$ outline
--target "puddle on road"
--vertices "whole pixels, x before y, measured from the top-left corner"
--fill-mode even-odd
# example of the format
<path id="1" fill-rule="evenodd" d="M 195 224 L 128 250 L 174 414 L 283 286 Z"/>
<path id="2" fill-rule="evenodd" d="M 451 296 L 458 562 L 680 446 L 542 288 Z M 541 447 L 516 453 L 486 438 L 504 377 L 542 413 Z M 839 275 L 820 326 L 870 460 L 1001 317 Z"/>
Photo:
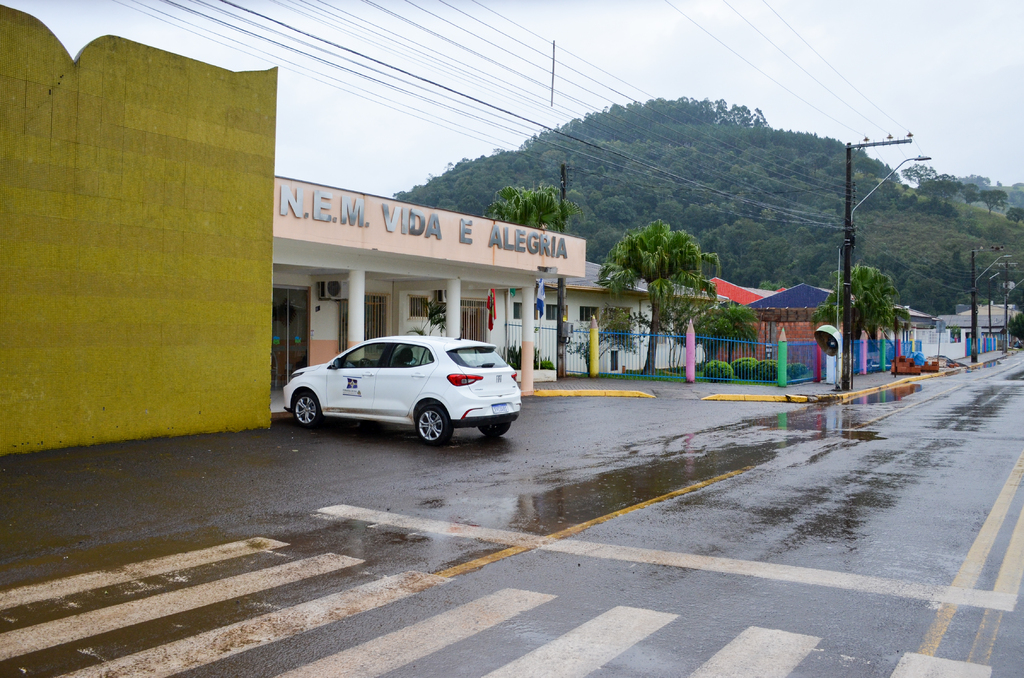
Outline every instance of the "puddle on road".
<path id="1" fill-rule="evenodd" d="M 770 461 L 784 449 L 797 444 L 831 438 L 855 442 L 884 440 L 877 432 L 855 428 L 864 420 L 864 412 L 850 405 L 884 404 L 897 402 L 921 390 L 921 385 L 907 384 L 866 395 L 846 403 L 810 407 L 746 421 L 739 425 L 660 440 L 654 444 L 663 450 L 658 459 L 647 463 L 605 472 L 581 482 L 560 484 L 558 477 L 542 479 L 558 485 L 545 492 L 519 496 L 511 528 L 534 533 L 547 534 L 567 526 L 595 518 L 737 469 Z M 775 432 L 793 432 L 791 436 L 780 437 L 776 434 L 767 439 L 757 433 L 765 429 Z M 734 442 L 721 445 L 720 439 L 723 432 Z M 637 455 L 638 448 L 623 450 L 624 455 Z M 748 444 L 736 444 L 742 437 L 751 437 Z"/>

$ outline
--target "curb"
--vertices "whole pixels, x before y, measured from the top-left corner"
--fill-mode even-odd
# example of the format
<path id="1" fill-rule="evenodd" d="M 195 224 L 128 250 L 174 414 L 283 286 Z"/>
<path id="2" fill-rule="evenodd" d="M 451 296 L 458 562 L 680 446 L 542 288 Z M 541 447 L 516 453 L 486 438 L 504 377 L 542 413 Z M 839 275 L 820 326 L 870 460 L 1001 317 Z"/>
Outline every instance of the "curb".
<path id="1" fill-rule="evenodd" d="M 591 389 L 569 390 L 544 389 L 534 391 L 533 396 L 554 397 L 589 396 L 596 397 L 622 397 L 645 398 L 655 398 L 656 396 L 641 391 L 629 390 L 595 390 Z"/>
<path id="2" fill-rule="evenodd" d="M 803 403 L 812 402 L 816 396 L 794 395 L 790 394 L 780 395 L 756 395 L 734 394 L 716 394 L 700 399 L 707 401 L 740 401 L 763 402 L 798 402 Z"/>
<path id="3" fill-rule="evenodd" d="M 726 401 L 786 402 L 841 402 L 895 387 L 904 384 L 933 378 L 956 374 L 965 370 L 970 372 L 971 368 L 955 368 L 944 372 L 908 377 L 883 385 L 846 393 L 802 396 L 798 395 L 760 395 L 718 394 L 706 397 L 701 400 Z"/>

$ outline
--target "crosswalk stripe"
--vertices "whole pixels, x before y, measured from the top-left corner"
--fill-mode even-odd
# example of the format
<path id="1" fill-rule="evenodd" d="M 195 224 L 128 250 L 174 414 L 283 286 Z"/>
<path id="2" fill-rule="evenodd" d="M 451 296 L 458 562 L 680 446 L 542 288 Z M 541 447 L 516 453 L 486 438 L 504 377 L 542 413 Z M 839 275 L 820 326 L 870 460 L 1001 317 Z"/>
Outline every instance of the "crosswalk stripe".
<path id="1" fill-rule="evenodd" d="M 272 588 L 355 565 L 364 561 L 345 556 L 326 554 L 317 557 L 296 561 L 183 589 L 156 595 L 0 634 L 0 661 L 110 631 Z"/>
<path id="2" fill-rule="evenodd" d="M 558 676 L 562 678 L 570 678 L 586 676 L 678 617 L 678 615 L 620 606 L 608 611 L 575 629 L 514 661 L 488 674 L 485 678 L 524 678 Z"/>
<path id="3" fill-rule="evenodd" d="M 264 538 L 253 538 L 189 552 L 177 554 L 130 564 L 117 568 L 86 573 L 0 592 L 0 610 L 49 599 L 56 598 L 149 577 L 230 559 L 263 551 L 286 547 L 286 543 Z"/>
<path id="4" fill-rule="evenodd" d="M 769 629 L 749 627 L 693 673 L 689 678 L 785 678 L 816 646 L 821 638 Z"/>
<path id="5" fill-rule="evenodd" d="M 927 655 L 912 653 L 905 653 L 890 678 L 990 678 L 992 671 L 992 667 L 939 658 Z"/>
<path id="6" fill-rule="evenodd" d="M 1006 611 L 1014 611 L 1018 594 L 998 591 L 990 591 L 952 586 L 936 586 L 879 577 L 786 565 L 610 545 L 579 540 L 559 539 L 419 518 L 343 505 L 322 508 L 321 513 L 332 516 L 388 525 L 416 531 L 470 538 L 517 547 L 525 547 L 582 556 L 677 567 L 753 577 L 956 605 L 962 605 Z M 456 567 L 439 574 L 449 574 Z"/>
<path id="7" fill-rule="evenodd" d="M 371 678 L 399 668 L 489 628 L 552 599 L 557 596 L 513 589 L 505 589 L 431 618 L 286 673 L 278 678 Z"/>
<path id="8" fill-rule="evenodd" d="M 357 587 L 186 638 L 67 674 L 61 678 L 163 678 L 189 670 L 341 620 L 358 613 L 373 609 L 415 594 L 449 581 L 443 577 L 417 572 L 406 572 L 401 574 L 380 579 Z"/>
<path id="9" fill-rule="evenodd" d="M 333 517 L 382 524 L 422 532 L 472 538 L 484 541 L 512 546 L 527 546 L 535 548 L 551 541 L 551 539 L 512 531 L 494 529 L 451 522 L 439 521 L 345 505 L 336 505 L 319 509 L 319 513 Z"/>
<path id="10" fill-rule="evenodd" d="M 892 579 L 802 567 L 655 550 L 567 540 L 545 545 L 542 549 L 575 555 L 669 566 L 749 576 L 772 580 L 820 586 L 853 591 L 943 603 L 949 603 L 1008 611 L 1013 611 L 1017 600 L 1017 595 L 992 591 L 920 584 Z"/>

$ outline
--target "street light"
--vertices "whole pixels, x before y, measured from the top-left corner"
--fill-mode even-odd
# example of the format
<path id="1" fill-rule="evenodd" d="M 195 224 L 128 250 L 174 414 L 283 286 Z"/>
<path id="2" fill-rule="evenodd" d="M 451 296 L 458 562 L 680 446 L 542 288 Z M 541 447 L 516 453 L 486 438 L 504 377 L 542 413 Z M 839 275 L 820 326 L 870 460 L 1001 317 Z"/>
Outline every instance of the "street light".
<path id="1" fill-rule="evenodd" d="M 982 251 L 999 251 L 1003 250 L 1003 246 L 994 246 L 990 247 L 983 247 L 971 250 L 971 265 L 972 287 L 971 291 L 972 311 L 971 348 L 971 363 L 975 365 L 978 361 L 978 344 L 977 337 L 978 331 L 977 320 L 977 281 L 994 265 L 1000 260 L 1008 257 L 1011 255 L 1002 255 L 998 257 L 980 274 L 975 274 L 976 269 L 975 262 L 975 253 Z"/>
<path id="2" fill-rule="evenodd" d="M 906 159 L 899 164 L 854 207 L 853 203 L 852 169 L 853 165 L 852 150 L 869 147 L 912 142 L 908 135 L 906 139 L 846 145 L 846 181 L 843 259 L 843 313 L 842 334 L 843 338 L 841 362 L 842 387 L 836 390 L 852 390 L 853 353 L 852 348 L 852 284 L 851 280 L 852 252 L 854 245 L 853 213 L 860 205 L 901 167 L 908 162 L 917 162 L 931 160 L 929 156 L 919 156 Z"/>

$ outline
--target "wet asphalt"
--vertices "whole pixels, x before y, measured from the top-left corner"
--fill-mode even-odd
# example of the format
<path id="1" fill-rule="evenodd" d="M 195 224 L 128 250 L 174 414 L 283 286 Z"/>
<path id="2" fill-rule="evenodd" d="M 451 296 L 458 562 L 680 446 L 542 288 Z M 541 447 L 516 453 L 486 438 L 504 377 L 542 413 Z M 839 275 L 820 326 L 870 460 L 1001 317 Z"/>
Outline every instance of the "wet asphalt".
<path id="1" fill-rule="evenodd" d="M 0 611 L 1 633 L 329 552 L 364 560 L 357 566 L 1 661 L 0 675 L 55 676 L 406 571 L 438 572 L 502 550 L 502 545 L 367 522 L 326 518 L 316 510 L 339 503 L 406 516 L 545 535 L 733 471 L 750 470 L 689 494 L 622 515 L 572 537 L 589 542 L 742 560 L 944 586 L 952 584 L 1024 446 L 1024 360 L 1015 356 L 989 369 L 926 381 L 838 406 L 700 401 L 666 393 L 656 399 L 596 398 L 526 398 L 523 414 L 504 439 L 486 439 L 474 430 L 460 430 L 445 448 L 423 447 L 408 428 L 333 422 L 311 432 L 278 420 L 267 430 L 155 440 L 0 457 L 0 591 L 252 537 L 278 539 L 288 547 Z M 601 676 L 687 676 L 751 626 L 821 638 L 791 676 L 889 676 L 904 653 L 919 651 L 936 617 L 937 603 L 743 575 L 534 550 L 504 558 L 409 598 L 185 673 L 192 676 L 275 676 L 509 587 L 554 595 L 551 601 L 394 671 L 393 676 L 482 676 L 618 606 L 672 613 L 676 619 L 605 664 Z M 994 676 L 1024 676 L 1024 627 L 1020 610 L 1003 613 L 990 653 L 976 641 L 985 610 L 961 605 L 938 646 L 937 657 L 992 665 Z M 975 588 L 993 590 L 1024 502 L 1018 492 L 983 567 Z"/>

